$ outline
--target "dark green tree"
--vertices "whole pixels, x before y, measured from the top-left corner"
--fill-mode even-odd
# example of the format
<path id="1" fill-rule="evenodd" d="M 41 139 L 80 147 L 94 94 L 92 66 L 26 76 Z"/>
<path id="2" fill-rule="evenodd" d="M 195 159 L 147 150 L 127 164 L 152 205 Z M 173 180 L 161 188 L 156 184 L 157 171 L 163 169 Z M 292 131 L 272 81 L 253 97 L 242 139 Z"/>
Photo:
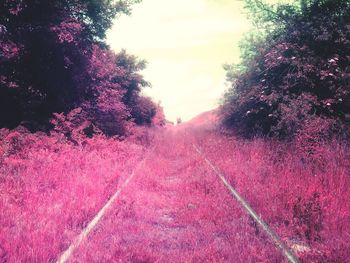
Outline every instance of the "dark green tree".
<path id="1" fill-rule="evenodd" d="M 243 53 L 242 63 L 238 65 L 226 65 L 227 77 L 232 85 L 224 97 L 221 111 L 224 123 L 245 137 L 250 137 L 258 135 L 278 136 L 282 138 L 289 138 L 304 129 L 317 126 L 331 133 L 336 129 L 346 131 L 350 123 L 350 0 L 344 0 L 304 0 L 290 4 L 269 5 L 259 0 L 246 0 L 246 9 L 257 28 L 258 33 L 250 36 L 250 41 L 242 44 Z"/>
<path id="2" fill-rule="evenodd" d="M 55 0 L 51 1 L 41 0 L 3 0 L 0 4 L 0 127 L 14 127 L 21 122 L 26 122 L 33 127 L 38 127 L 38 123 L 47 123 L 53 112 L 67 112 L 81 105 L 87 101 L 97 101 L 100 93 L 97 86 L 96 77 L 91 70 L 96 60 L 93 56 L 97 48 L 108 49 L 104 42 L 106 33 L 117 15 L 130 13 L 132 4 L 139 2 L 141 0 L 121 0 L 117 1 L 107 0 Z"/>

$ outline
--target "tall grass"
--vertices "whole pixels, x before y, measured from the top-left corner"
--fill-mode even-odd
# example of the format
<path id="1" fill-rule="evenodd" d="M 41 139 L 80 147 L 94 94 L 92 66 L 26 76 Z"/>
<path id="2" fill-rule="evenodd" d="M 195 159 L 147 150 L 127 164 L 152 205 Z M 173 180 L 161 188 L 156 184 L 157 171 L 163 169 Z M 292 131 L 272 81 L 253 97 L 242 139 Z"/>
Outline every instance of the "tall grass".
<path id="1" fill-rule="evenodd" d="M 346 262 L 350 257 L 350 190 L 350 155 L 348 146 L 344 143 L 336 140 L 328 143 L 321 143 L 309 145 L 305 141 L 288 143 L 261 139 L 241 140 L 234 137 L 227 137 L 207 130 L 207 132 L 197 132 L 197 143 L 201 145 L 207 155 L 226 175 L 234 187 L 250 202 L 253 207 L 294 250 L 304 262 Z"/>
<path id="2" fill-rule="evenodd" d="M 129 142 L 122 142 L 102 136 L 96 136 L 90 139 L 86 137 L 78 146 L 74 146 L 58 135 L 49 136 L 45 134 L 30 134 L 26 132 L 10 131 L 1 129 L 0 155 L 0 262 L 52 262 L 56 260 L 58 255 L 67 248 L 73 239 L 86 225 L 116 190 L 123 177 L 128 175 L 142 156 L 145 147 Z"/>

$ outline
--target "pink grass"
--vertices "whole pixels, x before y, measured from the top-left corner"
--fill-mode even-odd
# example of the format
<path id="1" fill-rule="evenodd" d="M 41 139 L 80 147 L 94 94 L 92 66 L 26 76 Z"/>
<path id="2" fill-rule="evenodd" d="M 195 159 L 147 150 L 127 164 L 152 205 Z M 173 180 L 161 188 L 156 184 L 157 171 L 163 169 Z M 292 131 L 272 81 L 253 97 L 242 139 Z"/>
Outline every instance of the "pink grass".
<path id="1" fill-rule="evenodd" d="M 0 222 L 0 262 L 47 262 L 54 261 L 61 252 L 66 249 L 75 236 L 81 231 L 118 187 L 120 178 L 129 173 L 141 157 L 142 147 L 100 137 L 96 137 L 85 141 L 84 146 L 72 146 L 66 143 L 61 143 L 56 138 L 43 135 L 31 135 L 20 133 L 9 133 L 4 135 L 1 144 L 3 150 L 2 163 L 0 169 L 0 209 L 1 213 Z M 20 147 L 16 152 L 14 147 Z"/>
<path id="2" fill-rule="evenodd" d="M 154 131 L 154 138 L 149 133 L 140 130 L 132 140 L 150 143 L 153 149 L 142 166 L 138 168 L 134 178 L 99 223 L 72 255 L 69 262 L 281 262 L 285 260 L 269 239 L 243 211 L 227 190 L 192 147 L 193 143 L 199 145 L 206 156 L 223 172 L 230 182 L 297 255 L 304 262 L 346 262 L 350 256 L 350 213 L 349 174 L 350 160 L 347 148 L 339 142 L 319 145 L 310 152 L 301 152 L 297 146 L 259 139 L 245 141 L 219 133 L 211 123 L 215 118 L 208 123 L 203 115 L 190 123 Z M 0 181 L 0 226 L 0 261 L 16 262 L 20 261 L 43 262 L 55 261 L 92 218 L 141 159 L 145 157 L 145 149 L 129 141 L 122 142 L 98 136 L 81 142 L 79 146 L 73 146 L 53 136 L 2 131 Z"/>
<path id="3" fill-rule="evenodd" d="M 233 262 L 261 262 L 267 259 L 271 259 L 277 262 L 283 262 L 283 258 L 271 243 L 263 236 L 255 234 L 255 228 L 251 225 L 249 217 L 245 215 L 213 173 L 207 169 L 193 149 L 191 143 L 191 137 L 179 129 L 169 129 L 162 134 L 158 134 L 155 140 L 155 149 L 142 168 L 136 173 L 135 177 L 116 204 L 109 212 L 96 229 L 75 253 L 70 262 Z"/>
<path id="4" fill-rule="evenodd" d="M 198 144 L 202 146 L 205 153 L 226 175 L 229 180 L 242 195 L 249 201 L 252 206 L 290 246 L 295 248 L 298 244 L 307 247 L 306 251 L 296 251 L 299 257 L 306 262 L 346 262 L 350 257 L 350 201 L 350 176 L 349 172 L 350 164 L 350 156 L 346 145 L 335 141 L 328 144 L 319 144 L 313 153 L 301 153 L 297 146 L 280 142 L 273 142 L 261 139 L 246 141 L 231 137 L 225 137 L 211 130 L 203 131 L 203 129 L 196 134 Z"/>

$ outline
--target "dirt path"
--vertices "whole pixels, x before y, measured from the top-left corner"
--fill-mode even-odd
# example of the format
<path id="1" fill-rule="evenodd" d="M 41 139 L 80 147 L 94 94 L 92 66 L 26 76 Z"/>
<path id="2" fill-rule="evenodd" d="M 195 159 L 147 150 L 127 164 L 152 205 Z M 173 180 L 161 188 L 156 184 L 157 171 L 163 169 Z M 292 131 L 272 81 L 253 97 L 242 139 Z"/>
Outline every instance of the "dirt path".
<path id="1" fill-rule="evenodd" d="M 70 259 L 69 262 L 280 262 L 284 260 L 265 236 L 261 234 L 251 219 L 245 215 L 222 184 L 193 149 L 191 135 L 181 129 L 169 129 L 160 133 L 156 138 L 154 150 L 144 164 L 142 169 L 138 169 L 135 176 L 102 220 L 78 248 Z"/>

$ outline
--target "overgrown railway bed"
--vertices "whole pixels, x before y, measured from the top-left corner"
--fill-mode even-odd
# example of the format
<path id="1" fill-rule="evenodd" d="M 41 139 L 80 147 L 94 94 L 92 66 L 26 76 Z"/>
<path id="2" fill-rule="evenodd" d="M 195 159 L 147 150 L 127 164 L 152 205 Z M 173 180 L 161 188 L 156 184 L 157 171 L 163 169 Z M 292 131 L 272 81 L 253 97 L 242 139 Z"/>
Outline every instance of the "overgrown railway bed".
<path id="1" fill-rule="evenodd" d="M 199 262 L 299 262 L 294 254 L 239 195 L 221 173 L 205 155 L 197 143 L 195 134 L 186 128 L 181 129 L 177 128 L 159 132 L 155 139 L 154 146 L 131 174 L 119 188 L 117 192 L 100 212 L 87 226 L 66 251 L 58 258 L 58 262 Z"/>

